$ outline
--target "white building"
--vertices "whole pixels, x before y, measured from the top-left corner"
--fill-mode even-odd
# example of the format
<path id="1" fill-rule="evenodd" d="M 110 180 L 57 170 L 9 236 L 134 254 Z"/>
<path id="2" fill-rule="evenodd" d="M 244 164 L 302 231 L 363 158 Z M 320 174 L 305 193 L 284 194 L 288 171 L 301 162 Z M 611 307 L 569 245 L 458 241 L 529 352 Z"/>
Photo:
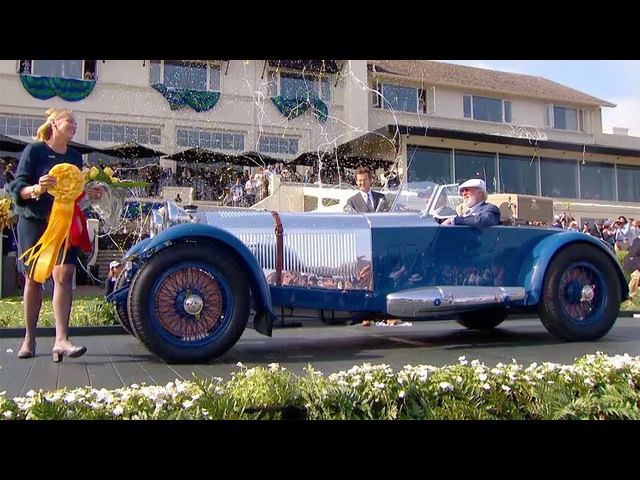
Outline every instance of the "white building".
<path id="1" fill-rule="evenodd" d="M 584 219 L 621 213 L 640 219 L 640 137 L 629 137 L 622 125 L 610 135 L 602 131 L 602 108 L 615 108 L 614 104 L 542 78 L 429 61 L 371 60 L 0 60 L 0 134 L 30 142 L 48 107 L 73 108 L 79 123 L 75 141 L 101 148 L 132 141 L 169 154 L 198 146 L 230 154 L 252 151 L 287 161 L 305 155 L 322 154 L 325 162 L 356 162 L 365 158 L 398 159 L 397 168 L 405 171 L 410 160 L 409 176 L 449 182 L 483 176 L 491 190 L 498 193 L 521 193 L 554 197 L 560 203 L 572 203 Z"/>

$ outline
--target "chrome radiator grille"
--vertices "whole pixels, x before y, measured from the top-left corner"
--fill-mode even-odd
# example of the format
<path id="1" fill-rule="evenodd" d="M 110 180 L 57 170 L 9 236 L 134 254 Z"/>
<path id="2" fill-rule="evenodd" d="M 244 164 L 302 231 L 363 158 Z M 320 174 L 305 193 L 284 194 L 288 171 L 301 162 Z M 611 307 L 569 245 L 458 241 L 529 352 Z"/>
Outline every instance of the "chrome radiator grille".
<path id="1" fill-rule="evenodd" d="M 330 214 L 306 214 L 292 213 L 216 211 L 201 215 L 205 223 L 224 229 L 244 243 L 256 258 L 266 277 L 268 283 L 273 285 L 368 290 L 372 290 L 371 245 L 371 234 L 367 219 L 358 215 Z M 281 240 L 282 256 L 281 269 L 278 273 L 278 240 Z M 277 237 L 278 218 L 282 227 L 282 237 Z"/>
<path id="2" fill-rule="evenodd" d="M 298 271 L 319 276 L 332 275 L 348 276 L 357 274 L 358 270 L 356 242 L 356 233 L 285 233 L 283 237 L 283 271 Z M 241 241 L 248 246 L 257 259 L 262 268 L 271 270 L 276 268 L 276 246 L 274 233 L 243 233 L 233 232 Z"/>

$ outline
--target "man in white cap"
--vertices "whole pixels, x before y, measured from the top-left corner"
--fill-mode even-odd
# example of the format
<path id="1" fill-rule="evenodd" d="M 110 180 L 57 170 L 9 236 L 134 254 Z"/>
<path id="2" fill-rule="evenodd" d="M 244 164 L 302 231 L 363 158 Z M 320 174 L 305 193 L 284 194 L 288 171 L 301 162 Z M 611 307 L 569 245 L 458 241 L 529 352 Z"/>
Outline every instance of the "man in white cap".
<path id="1" fill-rule="evenodd" d="M 121 270 L 122 270 L 123 264 L 121 264 L 117 261 L 112 261 L 109 265 L 109 270 L 107 278 L 105 284 L 105 296 L 111 294 L 114 290 L 115 284 L 118 276 Z"/>
<path id="2" fill-rule="evenodd" d="M 449 218 L 442 222 L 442 225 L 463 225 L 481 228 L 498 225 L 500 220 L 500 209 L 495 205 L 487 202 L 488 195 L 486 189 L 486 183 L 481 179 L 474 178 L 466 181 L 459 186 L 459 194 L 463 197 L 463 201 L 465 209 L 462 214 L 452 218 Z"/>

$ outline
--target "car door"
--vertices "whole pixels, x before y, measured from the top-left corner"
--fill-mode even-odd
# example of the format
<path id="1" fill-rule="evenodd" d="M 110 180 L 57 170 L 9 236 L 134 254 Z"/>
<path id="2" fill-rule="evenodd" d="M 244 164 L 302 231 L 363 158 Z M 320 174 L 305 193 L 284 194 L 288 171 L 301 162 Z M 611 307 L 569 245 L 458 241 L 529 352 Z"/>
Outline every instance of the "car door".
<path id="1" fill-rule="evenodd" d="M 434 240 L 431 245 L 430 258 L 428 258 L 432 271 L 437 272 L 434 279 L 435 285 L 469 285 L 494 284 L 494 278 L 499 272 L 494 271 L 496 257 L 495 253 L 500 233 L 503 227 L 498 226 L 481 229 L 467 226 L 439 226 Z"/>

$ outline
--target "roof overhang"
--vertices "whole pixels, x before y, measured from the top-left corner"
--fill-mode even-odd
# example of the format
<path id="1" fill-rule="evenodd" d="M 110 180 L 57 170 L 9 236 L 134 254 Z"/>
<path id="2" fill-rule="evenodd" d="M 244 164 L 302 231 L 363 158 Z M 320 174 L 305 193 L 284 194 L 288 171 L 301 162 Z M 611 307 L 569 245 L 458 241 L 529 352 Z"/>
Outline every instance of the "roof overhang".
<path id="1" fill-rule="evenodd" d="M 338 64 L 336 60 L 268 60 L 270 67 L 293 70 L 303 70 L 317 72 L 338 73 L 343 66 Z"/>
<path id="2" fill-rule="evenodd" d="M 336 149 L 337 156 L 368 158 L 376 160 L 392 162 L 396 160 L 398 146 L 396 142 L 397 135 L 389 135 L 394 133 L 389 129 L 381 129 L 376 131 L 368 132 L 354 139 L 339 145 Z"/>
<path id="3" fill-rule="evenodd" d="M 358 166 L 368 166 L 372 168 L 386 168 L 396 161 L 397 151 L 396 137 L 390 136 L 387 127 L 376 131 L 371 131 L 335 147 L 302 153 L 296 158 L 287 162 L 293 165 L 305 165 L 309 166 L 316 165 L 320 157 L 324 162 L 331 161 L 336 161 L 347 168 L 354 168 Z"/>
<path id="4" fill-rule="evenodd" d="M 432 127 L 423 127 L 389 124 L 387 127 L 388 135 L 401 135 L 430 137 L 505 145 L 564 151 L 581 152 L 605 155 L 632 157 L 640 157 L 640 150 L 615 147 L 592 144 L 581 144 L 566 142 L 543 140 L 532 141 L 531 139 L 483 133 L 454 130 Z"/>

